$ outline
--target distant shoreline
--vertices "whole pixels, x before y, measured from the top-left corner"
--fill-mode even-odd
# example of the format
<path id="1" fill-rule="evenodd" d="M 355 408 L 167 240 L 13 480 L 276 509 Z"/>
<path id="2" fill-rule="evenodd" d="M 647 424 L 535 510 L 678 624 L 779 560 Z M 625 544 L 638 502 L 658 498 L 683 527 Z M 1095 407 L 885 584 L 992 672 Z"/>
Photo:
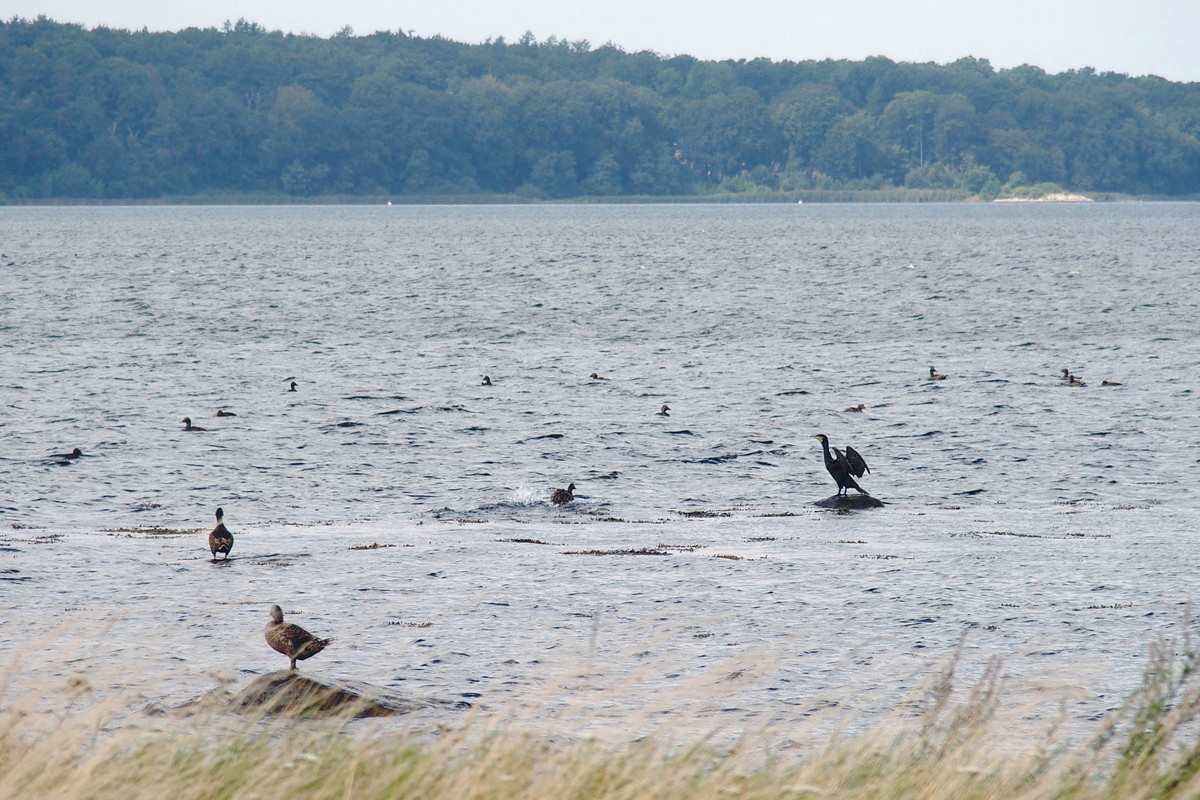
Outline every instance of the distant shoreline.
<path id="1" fill-rule="evenodd" d="M 1112 193 L 1096 193 L 1086 196 L 1072 193 L 1035 198 L 1015 197 L 986 200 L 975 196 L 963 196 L 941 191 L 896 189 L 892 190 L 807 190 L 790 192 L 710 194 L 706 195 L 581 197 L 551 200 L 512 195 L 378 196 L 329 195 L 306 197 L 282 195 L 238 195 L 222 196 L 206 195 L 153 198 L 104 199 L 57 198 L 15 199 L 0 200 L 0 207 L 69 206 L 214 206 L 394 205 L 398 206 L 447 205 L 622 205 L 645 204 L 832 204 L 880 203 L 896 204 L 959 203 L 986 204 L 997 203 L 1200 202 L 1200 195 L 1179 196 L 1137 196 Z"/>

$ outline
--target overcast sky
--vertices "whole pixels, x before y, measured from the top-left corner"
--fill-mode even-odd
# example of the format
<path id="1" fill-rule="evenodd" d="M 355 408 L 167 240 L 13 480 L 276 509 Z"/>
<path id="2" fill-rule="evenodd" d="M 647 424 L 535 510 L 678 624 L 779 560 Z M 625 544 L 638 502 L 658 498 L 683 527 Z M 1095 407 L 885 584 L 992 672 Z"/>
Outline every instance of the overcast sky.
<path id="1" fill-rule="evenodd" d="M 855 59 L 881 54 L 898 61 L 950 62 L 965 55 L 986 58 L 998 69 L 1029 63 L 1051 72 L 1086 67 L 1135 75 L 1154 74 L 1176 81 L 1200 81 L 1200 0 L 793 0 L 594 0 L 588 3 L 566 0 L 215 0 L 197 4 L 166 0 L 4 0 L 0 7 L 2 18 L 46 16 L 57 21 L 133 29 L 178 30 L 187 27 L 220 27 L 225 20 L 247 19 L 271 30 L 328 36 L 348 25 L 358 34 L 403 30 L 422 36 L 442 35 L 453 40 L 473 43 L 500 36 L 513 41 L 529 30 L 541 41 L 552 35 L 572 41 L 588 40 L 594 48 L 610 41 L 629 51 L 652 50 L 665 55 L 688 54 L 708 60 L 766 57 L 776 60 Z"/>

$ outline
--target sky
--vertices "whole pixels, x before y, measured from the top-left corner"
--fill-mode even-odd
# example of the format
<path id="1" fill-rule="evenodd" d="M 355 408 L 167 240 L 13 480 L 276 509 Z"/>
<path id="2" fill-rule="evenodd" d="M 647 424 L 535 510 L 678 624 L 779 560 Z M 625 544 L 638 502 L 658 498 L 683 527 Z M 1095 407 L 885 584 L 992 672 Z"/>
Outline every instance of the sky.
<path id="1" fill-rule="evenodd" d="M 173 31 L 188 27 L 214 27 L 243 18 L 271 30 L 329 36 L 349 25 L 357 35 L 399 30 L 425 37 L 436 35 L 472 44 L 502 36 L 513 42 L 529 31 L 541 42 L 553 35 L 573 42 L 586 39 L 594 48 L 610 42 L 630 52 L 649 50 L 665 55 L 689 54 L 705 60 L 768 58 L 774 60 L 861 59 L 878 54 L 899 61 L 948 63 L 966 55 L 987 59 L 998 69 L 1030 64 L 1054 73 L 1087 67 L 1134 76 L 1152 74 L 1176 81 L 1200 81 L 1200 0 L 781 0 L 543 0 L 227 0 L 209 0 L 203 3 L 156 0 L 5 0 L 0 5 L 0 19 L 46 17 L 57 21 L 118 28 Z"/>

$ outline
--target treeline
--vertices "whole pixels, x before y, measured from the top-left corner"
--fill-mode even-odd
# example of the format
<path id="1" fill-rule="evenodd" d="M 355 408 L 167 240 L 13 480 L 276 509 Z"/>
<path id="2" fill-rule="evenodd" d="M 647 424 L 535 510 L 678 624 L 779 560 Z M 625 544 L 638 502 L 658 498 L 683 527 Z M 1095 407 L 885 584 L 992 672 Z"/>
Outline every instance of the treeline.
<path id="1" fill-rule="evenodd" d="M 81 27 L 41 18 L 0 21 L 0 199 L 79 198 L 139 199 L 196 195 L 516 195 L 539 197 L 706 194 L 714 191 L 877 190 L 898 187 L 992 197 L 1028 184 L 1050 182 L 1078 191 L 1177 196 L 1200 193 L 1200 84 L 1082 70 L 1053 75 L 1031 66 L 996 71 L 985 59 L 965 58 L 950 64 L 898 63 L 879 56 L 862 61 L 711 61 L 531 36 L 472 45 L 390 31 L 357 37 L 349 28 L 330 38 L 272 32 L 250 22 L 168 33 Z"/>

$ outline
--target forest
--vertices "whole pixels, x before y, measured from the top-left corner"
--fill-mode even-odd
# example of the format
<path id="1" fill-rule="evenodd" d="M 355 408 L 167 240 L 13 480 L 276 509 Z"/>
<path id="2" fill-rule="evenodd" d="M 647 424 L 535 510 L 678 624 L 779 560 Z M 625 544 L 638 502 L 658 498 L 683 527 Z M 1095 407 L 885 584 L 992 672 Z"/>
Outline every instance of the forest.
<path id="1" fill-rule="evenodd" d="M 472 45 L 400 31 L 357 35 L 349 27 L 328 38 L 271 31 L 243 19 L 212 28 L 162 32 L 91 28 L 40 18 L 0 21 L 0 202 L 152 200 L 191 198 L 355 198 L 530 199 L 716 196 L 832 190 L 855 192 L 901 190 L 938 198 L 991 199 L 1051 185 L 1082 193 L 1184 198 L 1200 196 L 1200 84 L 1080 69 L 1052 75 L 1033 65 L 997 70 L 984 59 L 964 58 L 949 64 L 896 62 L 881 56 L 861 60 L 710 60 L 527 35 Z"/>

